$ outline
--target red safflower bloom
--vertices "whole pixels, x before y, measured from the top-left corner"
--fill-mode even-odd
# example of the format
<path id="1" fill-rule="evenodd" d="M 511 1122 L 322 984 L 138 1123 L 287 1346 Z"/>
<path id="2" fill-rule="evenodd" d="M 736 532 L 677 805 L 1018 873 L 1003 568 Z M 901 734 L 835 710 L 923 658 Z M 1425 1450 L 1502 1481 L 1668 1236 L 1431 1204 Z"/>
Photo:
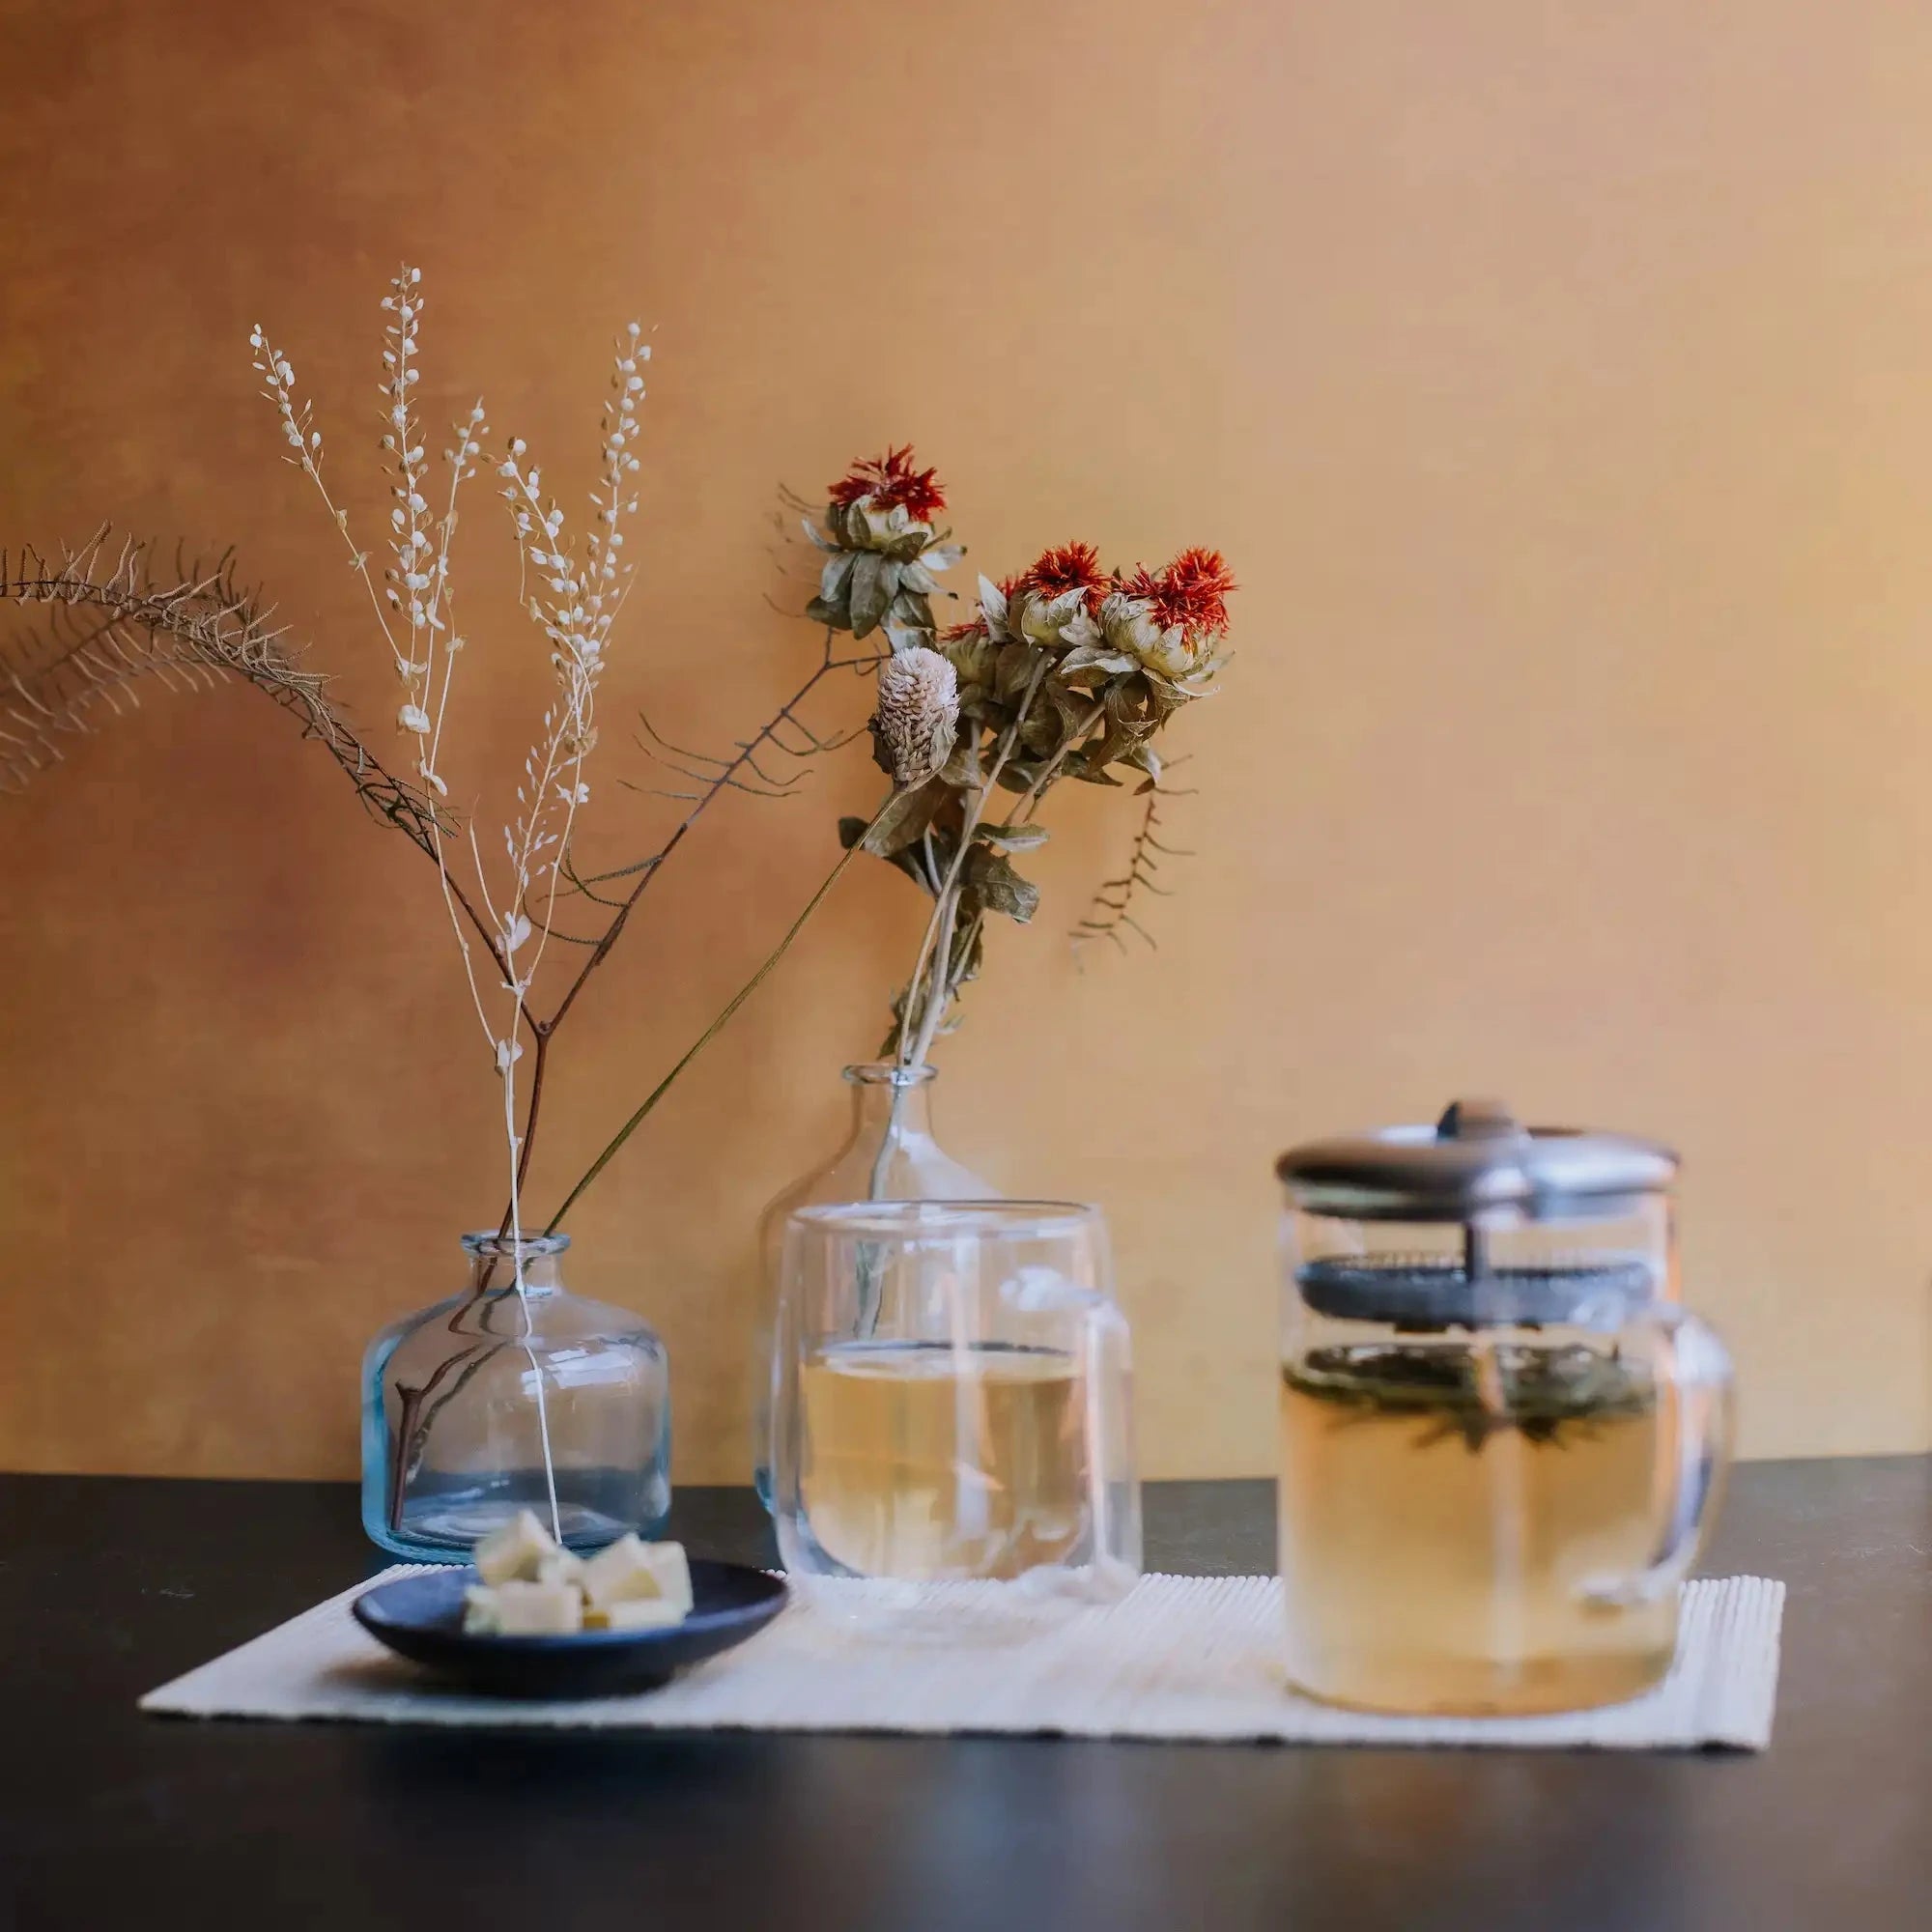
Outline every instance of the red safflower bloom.
<path id="1" fill-rule="evenodd" d="M 1083 590 L 1090 610 L 1097 610 L 1098 604 L 1112 586 L 1112 580 L 1100 565 L 1096 549 L 1093 545 L 1076 542 L 1049 549 L 1013 582 L 1015 588 L 1037 592 L 1050 598 L 1074 589 Z"/>
<path id="2" fill-rule="evenodd" d="M 912 519 L 926 523 L 947 505 L 944 492 L 936 479 L 936 469 L 916 469 L 911 445 L 888 449 L 884 456 L 856 461 L 846 475 L 830 485 L 829 501 L 841 507 L 867 497 L 881 510 L 903 504 Z"/>
<path id="3" fill-rule="evenodd" d="M 1179 625 L 1190 634 L 1211 637 L 1226 635 L 1230 622 L 1224 598 L 1237 587 L 1220 552 L 1196 547 L 1184 551 L 1157 574 L 1140 568 L 1122 585 L 1127 594 L 1150 603 L 1153 617 L 1164 628 Z"/>

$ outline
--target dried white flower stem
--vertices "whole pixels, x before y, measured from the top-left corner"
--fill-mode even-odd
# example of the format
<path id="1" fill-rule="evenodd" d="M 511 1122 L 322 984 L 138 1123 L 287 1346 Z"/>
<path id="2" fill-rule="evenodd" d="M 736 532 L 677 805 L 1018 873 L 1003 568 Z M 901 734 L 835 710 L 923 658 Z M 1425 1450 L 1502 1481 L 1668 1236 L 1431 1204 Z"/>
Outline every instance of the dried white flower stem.
<path id="1" fill-rule="evenodd" d="M 293 454 L 284 459 L 300 469 L 313 484 L 350 554 L 351 566 L 363 584 L 389 652 L 407 687 L 411 684 L 410 663 L 391 629 L 388 605 L 369 569 L 369 554 L 356 544 L 350 530 L 348 513 L 336 505 L 321 473 L 324 449 L 321 432 L 313 427 L 312 406 L 296 400 L 294 367 L 256 325 L 248 338 L 257 357 L 253 366 L 265 377 L 267 398 L 275 404 Z M 487 1032 L 491 1031 L 459 909 L 490 945 L 493 961 L 506 971 L 488 927 L 449 873 L 443 846 L 444 835 L 434 800 L 447 792 L 436 771 L 434 741 L 440 741 L 441 721 L 449 691 L 446 674 L 437 709 L 434 739 L 428 748 L 418 731 L 418 770 L 431 794 L 429 852 L 437 864 L 440 889 L 459 948 L 475 1012 Z M 401 412 L 401 446 L 407 463 L 410 423 L 406 356 L 385 349 L 385 392 L 389 400 L 384 448 L 394 446 Z M 448 542 L 453 532 L 457 484 L 473 471 L 466 460 L 476 453 L 464 438 L 453 460 L 449 504 L 438 555 L 437 595 L 446 595 Z M 405 267 L 391 281 L 391 296 L 384 301 L 384 310 L 396 309 L 398 294 L 419 284 L 419 271 Z M 385 332 L 385 340 L 396 335 L 414 315 L 400 315 Z M 472 412 L 471 422 L 481 427 L 481 402 Z M 416 347 L 412 330 L 408 348 Z"/>
<path id="2" fill-rule="evenodd" d="M 631 572 L 621 561 L 621 518 L 638 507 L 623 483 L 640 466 L 630 450 L 644 386 L 639 368 L 650 353 L 634 322 L 618 347 L 602 426 L 602 457 L 594 521 L 581 566 L 561 534 L 564 518 L 517 440 L 502 465 L 526 585 L 534 572 L 544 587 L 526 606 L 547 638 L 556 689 L 524 766 L 513 822 L 502 828 L 508 873 L 502 893 L 494 892 L 472 820 L 468 837 L 481 914 L 451 874 L 445 841 L 449 835 L 433 801 L 448 794 L 439 762 L 461 639 L 448 629 L 455 612 L 449 564 L 460 485 L 473 470 L 486 426 L 480 400 L 455 431 L 447 503 L 432 526 L 420 428 L 412 402 L 423 302 L 420 270 L 404 265 L 384 300 L 384 450 L 392 478 L 388 581 L 382 594 L 321 474 L 322 438 L 295 388 L 295 370 L 258 326 L 249 338 L 292 455 L 321 496 L 370 598 L 402 688 L 397 723 L 416 743 L 419 775 L 429 796 L 428 838 L 478 1020 L 492 1048 L 502 1094 L 509 1184 L 504 1222 L 534 1385 L 553 1531 L 561 1536 L 542 1370 L 532 1347 L 521 1204 L 551 1033 L 562 1011 L 540 1021 L 528 1003 L 551 933 L 560 874 L 580 809 L 588 798 L 583 764 L 595 742 L 594 698 L 610 631 L 628 590 Z M 503 1025 L 493 1023 L 458 909 L 484 937 L 509 1005 Z M 519 1126 L 520 1027 L 527 1027 L 536 1046 L 528 1110 Z"/>
<path id="3" fill-rule="evenodd" d="M 554 499 L 541 499 L 538 469 L 523 467 L 524 443 L 515 440 L 501 468 L 524 569 L 538 571 L 551 595 L 529 597 L 528 611 L 550 641 L 558 693 L 545 714 L 542 738 L 526 758 L 517 825 L 504 831 L 515 887 L 500 916 L 506 988 L 520 1010 L 540 966 L 553 925 L 561 865 L 580 808 L 589 797 L 582 765 L 595 742 L 594 699 L 611 627 L 622 604 L 630 573 L 617 559 L 620 517 L 638 503 L 620 495 L 625 467 L 639 467 L 625 447 L 637 431 L 635 412 L 643 388 L 637 365 L 649 355 L 635 322 L 616 358 L 612 399 L 604 412 L 602 490 L 591 495 L 599 513 L 586 541 L 587 561 L 581 572 L 570 547 L 561 541 L 563 516 Z M 529 1334 L 521 1200 L 550 1033 L 557 1016 L 539 1024 L 530 1110 L 519 1133 L 516 1065 L 522 1050 L 513 1014 L 505 1037 L 497 1041 L 509 1159 L 508 1217 L 516 1282 Z M 554 1528 L 561 1541 L 540 1367 L 531 1353 Z M 530 911 L 540 897 L 542 910 L 534 924 L 535 946 L 527 965 L 518 970 L 517 954 L 533 937 Z"/>

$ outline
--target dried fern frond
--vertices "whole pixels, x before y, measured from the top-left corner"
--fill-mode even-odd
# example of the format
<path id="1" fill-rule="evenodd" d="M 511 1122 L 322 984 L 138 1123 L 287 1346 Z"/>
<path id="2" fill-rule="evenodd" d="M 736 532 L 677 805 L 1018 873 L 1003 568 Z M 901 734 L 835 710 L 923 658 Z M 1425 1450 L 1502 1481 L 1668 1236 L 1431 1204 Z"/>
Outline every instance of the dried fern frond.
<path id="1" fill-rule="evenodd" d="M 1132 843 L 1127 869 L 1122 875 L 1103 881 L 1090 901 L 1086 912 L 1071 932 L 1076 961 L 1084 945 L 1104 938 L 1124 952 L 1123 931 L 1132 931 L 1152 951 L 1158 943 L 1133 914 L 1136 897 L 1145 893 L 1158 897 L 1171 896 L 1171 890 L 1156 879 L 1161 858 L 1186 858 L 1196 856 L 1192 851 L 1165 844 L 1159 836 L 1162 825 L 1160 807 L 1162 800 L 1188 794 L 1155 786 L 1149 788 L 1141 823 Z"/>
<path id="2" fill-rule="evenodd" d="M 176 693 L 202 690 L 238 678 L 267 696 L 335 758 L 369 810 L 430 852 L 435 825 L 434 809 L 421 789 L 387 771 L 327 697 L 326 677 L 302 668 L 254 593 L 239 582 L 230 555 L 207 569 L 177 562 L 171 571 L 156 570 L 150 546 L 126 540 L 110 547 L 105 531 L 55 559 L 32 548 L 0 556 L 0 599 L 43 613 L 40 622 L 0 637 L 0 792 L 19 792 L 40 773 L 64 759 L 61 740 L 93 733 L 102 720 L 137 709 L 145 680 Z"/>

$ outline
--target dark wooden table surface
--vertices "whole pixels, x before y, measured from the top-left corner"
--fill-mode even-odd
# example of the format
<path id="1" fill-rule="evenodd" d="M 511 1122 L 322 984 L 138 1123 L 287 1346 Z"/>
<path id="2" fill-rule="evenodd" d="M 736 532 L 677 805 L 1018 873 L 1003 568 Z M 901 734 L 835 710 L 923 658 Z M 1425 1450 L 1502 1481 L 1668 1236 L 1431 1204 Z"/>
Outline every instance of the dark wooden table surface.
<path id="1" fill-rule="evenodd" d="M 1776 1738 L 1767 1756 L 1423 1752 L 1013 1740 L 472 1732 L 143 1719 L 136 1695 L 379 1568 L 347 1486 L 0 1476 L 0 1927 L 18 1928 L 436 1927 L 823 1932 L 1243 1932 L 1250 1927 L 1415 1932 L 1773 1932 L 1932 1929 L 1932 1460 L 1873 1459 L 1756 1464 L 1739 1472 L 1710 1569 L 1782 1577 L 1790 1586 Z M 1256 1572 L 1272 1562 L 1267 1484 L 1154 1485 L 1149 1502 L 1150 1567 L 1206 1573 Z M 703 1553 L 764 1559 L 763 1520 L 747 1492 L 683 1491 L 674 1529 Z"/>

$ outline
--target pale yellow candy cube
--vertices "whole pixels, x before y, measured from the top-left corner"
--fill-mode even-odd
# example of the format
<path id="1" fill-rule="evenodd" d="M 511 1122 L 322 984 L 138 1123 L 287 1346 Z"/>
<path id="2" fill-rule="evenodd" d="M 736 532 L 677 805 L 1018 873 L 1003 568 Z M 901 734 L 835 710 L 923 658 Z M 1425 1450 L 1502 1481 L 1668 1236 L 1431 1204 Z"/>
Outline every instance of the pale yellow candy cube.
<path id="1" fill-rule="evenodd" d="M 465 1610 L 463 1628 L 466 1634 L 496 1634 L 500 1633 L 500 1621 L 496 1588 L 486 1585 L 469 1585 L 465 1591 Z"/>
<path id="2" fill-rule="evenodd" d="M 632 1532 L 584 1562 L 581 1584 L 590 1605 L 603 1611 L 629 1602 L 661 1601 L 673 1606 L 679 1619 L 691 1610 L 693 1600 L 688 1562 L 682 1546 L 676 1543 L 645 1544 Z"/>
<path id="3" fill-rule="evenodd" d="M 668 1598 L 636 1598 L 614 1602 L 602 1609 L 588 1613 L 600 1621 L 601 1627 L 615 1631 L 629 1631 L 674 1626 L 684 1620 L 686 1610 Z"/>
<path id="4" fill-rule="evenodd" d="M 536 1582 L 543 1559 L 559 1553 L 557 1546 L 537 1517 L 526 1508 L 477 1542 L 471 1559 L 484 1582 L 495 1587 L 514 1580 Z"/>
<path id="5" fill-rule="evenodd" d="M 466 1634 L 506 1635 L 577 1634 L 583 1626 L 583 1600 L 574 1584 L 512 1579 L 497 1586 L 469 1586 L 466 1591 Z"/>
<path id="6" fill-rule="evenodd" d="M 535 1580 L 546 1583 L 564 1583 L 581 1589 L 584 1561 L 573 1551 L 560 1548 L 539 1559 Z"/>

